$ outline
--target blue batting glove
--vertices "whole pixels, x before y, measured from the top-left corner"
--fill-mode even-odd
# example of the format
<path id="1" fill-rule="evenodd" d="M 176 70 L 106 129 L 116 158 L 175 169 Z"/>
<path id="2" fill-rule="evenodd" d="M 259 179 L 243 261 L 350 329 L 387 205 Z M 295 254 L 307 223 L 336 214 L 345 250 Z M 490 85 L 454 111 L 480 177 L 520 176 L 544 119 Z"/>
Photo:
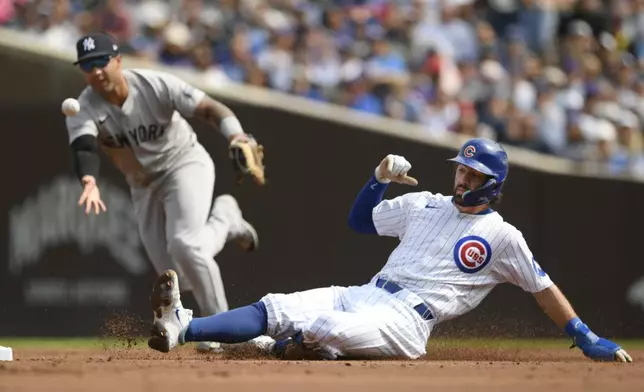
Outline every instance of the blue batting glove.
<path id="1" fill-rule="evenodd" d="M 579 318 L 574 318 L 567 323 L 564 330 L 573 340 L 573 344 L 570 348 L 578 347 L 582 350 L 585 356 L 597 361 L 633 362 L 631 356 L 617 344 L 609 340 L 599 337 L 590 330 L 587 325 L 582 322 Z"/>

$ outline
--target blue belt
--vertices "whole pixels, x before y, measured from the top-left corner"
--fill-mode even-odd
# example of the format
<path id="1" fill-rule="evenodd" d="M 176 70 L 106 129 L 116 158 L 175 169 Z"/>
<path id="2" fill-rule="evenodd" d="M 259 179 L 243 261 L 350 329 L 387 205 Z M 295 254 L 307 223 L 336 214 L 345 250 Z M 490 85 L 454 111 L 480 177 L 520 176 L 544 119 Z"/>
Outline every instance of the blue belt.
<path id="1" fill-rule="evenodd" d="M 379 278 L 376 283 L 376 286 L 385 290 L 392 294 L 395 294 L 403 289 L 403 288 L 394 282 Z M 422 318 L 426 320 L 431 320 L 435 318 L 431 311 L 426 304 L 422 303 L 415 306 L 414 309 Z"/>

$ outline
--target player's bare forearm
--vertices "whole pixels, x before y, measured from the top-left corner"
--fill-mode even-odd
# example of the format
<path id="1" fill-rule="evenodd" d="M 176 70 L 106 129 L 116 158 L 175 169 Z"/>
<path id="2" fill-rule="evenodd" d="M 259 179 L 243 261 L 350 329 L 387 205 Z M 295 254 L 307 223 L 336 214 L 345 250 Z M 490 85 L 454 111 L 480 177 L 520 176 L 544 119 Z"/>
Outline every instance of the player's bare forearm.
<path id="1" fill-rule="evenodd" d="M 263 145 L 259 144 L 253 136 L 245 132 L 239 120 L 230 108 L 223 104 L 205 95 L 197 106 L 194 112 L 194 117 L 199 117 L 207 121 L 215 127 L 229 142 L 229 157 L 232 159 L 234 168 L 238 176 L 237 182 L 240 183 L 245 175 L 250 175 L 258 185 L 265 185 L 265 178 L 263 161 L 264 159 Z"/>
<path id="2" fill-rule="evenodd" d="M 573 344 L 581 349 L 586 356 L 595 360 L 626 362 L 632 362 L 630 355 L 617 344 L 609 340 L 600 337 L 591 331 L 589 327 L 578 317 L 567 299 L 557 286 L 553 285 L 547 289 L 534 293 L 534 297 L 546 314 L 569 336 L 573 339 Z"/>
<path id="3" fill-rule="evenodd" d="M 570 303 L 558 287 L 554 284 L 550 287 L 534 294 L 535 299 L 544 311 L 555 323 L 559 327 L 563 329 L 568 322 L 577 316 Z"/>
<path id="4" fill-rule="evenodd" d="M 222 103 L 207 96 L 200 102 L 195 110 L 195 116 L 203 119 L 213 124 L 217 128 L 219 128 L 220 121 L 229 116 L 234 116 L 232 110 Z"/>
<path id="5" fill-rule="evenodd" d="M 194 112 L 195 117 L 201 118 L 209 123 L 222 133 L 229 141 L 231 140 L 240 133 L 244 133 L 239 129 L 235 129 L 231 131 L 224 129 L 227 124 L 223 122 L 226 119 L 236 119 L 235 115 L 232 110 L 222 103 L 206 96 L 198 105 Z"/>

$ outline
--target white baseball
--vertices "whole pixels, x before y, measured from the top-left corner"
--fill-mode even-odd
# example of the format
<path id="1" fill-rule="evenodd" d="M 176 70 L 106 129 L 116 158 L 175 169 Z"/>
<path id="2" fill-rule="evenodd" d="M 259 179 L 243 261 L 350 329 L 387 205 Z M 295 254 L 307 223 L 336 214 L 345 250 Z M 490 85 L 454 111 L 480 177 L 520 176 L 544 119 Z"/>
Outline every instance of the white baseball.
<path id="1" fill-rule="evenodd" d="M 80 110 L 80 106 L 79 102 L 75 99 L 71 98 L 68 98 L 63 101 L 62 106 L 62 111 L 65 115 L 70 116 L 75 116 Z"/>

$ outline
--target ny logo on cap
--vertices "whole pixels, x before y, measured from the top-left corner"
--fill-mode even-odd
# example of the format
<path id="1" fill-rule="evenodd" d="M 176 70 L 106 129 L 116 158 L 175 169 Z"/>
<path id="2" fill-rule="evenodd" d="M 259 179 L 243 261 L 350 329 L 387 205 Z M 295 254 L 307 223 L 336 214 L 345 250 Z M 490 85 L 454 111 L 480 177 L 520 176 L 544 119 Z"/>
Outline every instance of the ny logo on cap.
<path id="1" fill-rule="evenodd" d="M 85 52 L 96 49 L 95 48 L 95 41 L 90 36 L 83 41 L 83 48 Z"/>

